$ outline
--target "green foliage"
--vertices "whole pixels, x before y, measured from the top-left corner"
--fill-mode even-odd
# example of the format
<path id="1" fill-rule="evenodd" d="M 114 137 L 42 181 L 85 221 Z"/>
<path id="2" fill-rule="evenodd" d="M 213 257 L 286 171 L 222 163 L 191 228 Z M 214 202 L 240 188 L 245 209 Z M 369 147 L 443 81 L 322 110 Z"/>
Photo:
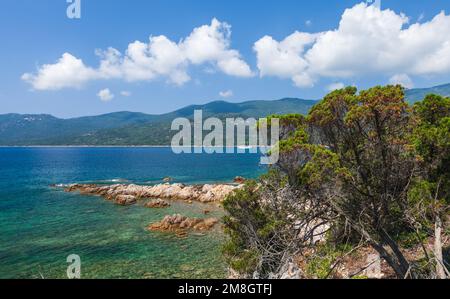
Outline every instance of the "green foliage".
<path id="1" fill-rule="evenodd" d="M 336 90 L 325 96 L 323 100 L 313 107 L 307 118 L 309 122 L 318 126 L 326 126 L 335 123 L 338 119 L 343 117 L 348 111 L 356 102 L 356 95 L 357 89 L 354 87 L 348 87 L 344 89 Z"/>
<path id="2" fill-rule="evenodd" d="M 291 136 L 286 139 L 280 141 L 279 144 L 279 148 L 280 152 L 287 152 L 292 151 L 307 144 L 309 139 L 309 135 L 306 131 L 304 127 L 297 129 Z"/>
<path id="3" fill-rule="evenodd" d="M 358 276 L 354 276 L 350 279 L 357 280 L 363 280 L 370 279 L 366 276 L 362 275 L 356 275 Z"/>
<path id="4" fill-rule="evenodd" d="M 260 200 L 259 187 L 255 181 L 249 181 L 243 188 L 236 191 L 227 197 L 223 204 L 225 209 L 229 215 L 224 217 L 225 232 L 229 237 L 227 242 L 223 248 L 223 253 L 229 265 L 235 270 L 243 274 L 250 274 L 257 270 L 257 269 L 263 273 L 267 273 L 271 271 L 270 265 L 259 265 L 262 248 L 258 248 L 255 244 L 269 244 L 281 226 L 283 226 L 286 220 L 285 215 L 281 216 L 278 212 L 264 206 Z"/>
<path id="5" fill-rule="evenodd" d="M 425 171 L 421 178 L 417 179 L 410 190 L 409 197 L 412 204 L 419 204 L 423 200 L 427 204 L 426 215 L 434 215 L 435 212 L 445 210 L 446 205 L 450 204 L 450 98 L 446 98 L 436 95 L 428 95 L 423 101 L 415 104 L 414 108 L 414 112 L 417 119 L 417 124 L 414 131 L 413 138 L 415 149 Z"/>
<path id="6" fill-rule="evenodd" d="M 318 186 L 332 180 L 341 187 L 342 199 L 339 203 L 343 212 L 356 222 L 360 222 L 361 218 L 372 219 L 371 231 L 376 231 L 381 226 L 388 232 L 394 232 L 403 226 L 402 204 L 406 199 L 401 190 L 407 186 L 413 167 L 413 161 L 405 152 L 406 146 L 410 143 L 408 139 L 411 122 L 408 106 L 404 99 L 404 89 L 400 86 L 379 86 L 357 93 L 355 88 L 348 88 L 330 93 L 317 105 L 313 108 L 307 120 L 323 134 L 322 141 L 329 151 L 319 151 L 320 156 L 311 159 L 300 173 L 305 178 L 316 180 L 314 185 Z M 368 212 L 364 217 L 360 214 L 364 211 Z"/>
<path id="7" fill-rule="evenodd" d="M 381 121 L 386 118 L 393 119 L 397 119 L 404 115 L 408 105 L 405 100 L 404 89 L 399 85 L 395 86 L 385 86 L 387 87 L 378 86 L 365 90 L 361 91 L 358 97 L 353 98 L 353 104 L 344 119 L 347 124 L 364 123 L 370 123 L 378 119 Z"/>
<path id="8" fill-rule="evenodd" d="M 397 239 L 403 248 L 413 248 L 415 247 L 422 242 L 425 242 L 428 236 L 427 232 L 423 230 L 418 231 L 420 232 L 402 232 L 399 236 L 398 234 Z"/>
<path id="9" fill-rule="evenodd" d="M 430 125 L 436 125 L 440 123 L 443 118 L 449 117 L 450 113 L 450 98 L 445 98 L 441 96 L 432 94 L 426 96 L 424 100 L 415 104 L 414 109 L 417 116 L 420 117 L 420 123 Z"/>
<path id="10" fill-rule="evenodd" d="M 288 179 L 286 175 L 284 175 L 278 170 L 274 168 L 269 168 L 268 172 L 266 174 L 262 174 L 259 179 L 259 181 L 263 183 L 265 187 L 266 188 L 271 190 L 272 191 L 276 191 L 276 188 L 283 188 L 287 186 L 288 184 Z M 274 185 L 273 182 L 277 182 Z"/>
<path id="11" fill-rule="evenodd" d="M 412 184 L 408 191 L 409 205 L 412 207 L 416 207 L 416 210 L 428 215 L 432 214 L 434 210 L 437 206 L 436 205 L 440 204 L 444 205 L 444 202 L 439 203 L 439 199 L 435 197 L 435 193 L 437 189 L 437 183 L 428 181 L 423 179 L 416 179 Z"/>
<path id="12" fill-rule="evenodd" d="M 268 273 L 276 268 L 276 257 L 271 257 L 271 263 L 266 263 L 263 257 L 266 251 L 272 248 L 272 239 L 290 224 L 314 217 L 319 221 L 328 218 L 333 238 L 313 246 L 314 255 L 310 257 L 306 269 L 307 276 L 318 278 L 328 278 L 335 261 L 346 251 L 338 246 L 351 240 L 365 240 L 384 257 L 400 279 L 409 273 L 413 277 L 428 275 L 427 268 L 416 261 L 409 261 L 403 250 L 407 248 L 418 248 L 429 239 L 434 223 L 434 216 L 449 212 L 450 176 L 450 99 L 431 95 L 411 108 L 405 100 L 405 91 L 402 86 L 379 86 L 358 92 L 354 86 L 332 92 L 314 106 L 306 118 L 297 115 L 277 116 L 282 126 L 282 138 L 279 143 L 280 159 L 268 174 L 227 199 L 225 206 L 230 216 L 226 219 L 226 228 L 231 240 L 226 255 L 234 259 L 229 263 L 247 273 L 256 270 Z M 279 201 L 292 202 L 289 211 L 280 211 L 277 205 L 267 205 Z M 318 216 L 311 216 L 311 212 L 303 207 L 311 207 Z M 281 241 L 276 246 L 289 246 Z M 299 244 L 298 251 L 308 246 Z M 291 239 L 283 232 L 283 239 Z M 275 198 L 266 198 L 269 193 Z M 299 234 L 295 230 L 290 234 Z"/>
<path id="13" fill-rule="evenodd" d="M 304 124 L 305 120 L 305 118 L 302 114 L 298 114 L 290 113 L 292 114 L 281 115 L 273 114 L 267 117 L 267 121 L 270 125 L 272 119 L 278 119 L 280 123 L 280 126 L 293 126 L 298 127 Z"/>
<path id="14" fill-rule="evenodd" d="M 328 278 L 330 272 L 334 262 L 337 256 L 333 255 L 329 255 L 321 256 L 317 256 L 308 263 L 306 267 L 306 273 L 308 277 L 319 279 L 324 279 Z"/>
<path id="15" fill-rule="evenodd" d="M 310 146 L 310 150 L 312 153 L 312 157 L 310 161 L 301 169 L 300 169 L 298 174 L 301 184 L 307 185 L 312 188 L 316 188 L 320 187 L 320 185 L 333 179 L 337 173 L 345 174 L 345 169 L 340 167 L 339 156 L 327 149 L 322 146 Z"/>
<path id="16" fill-rule="evenodd" d="M 222 248 L 222 252 L 226 258 L 228 265 L 235 271 L 241 274 L 249 274 L 255 271 L 257 267 L 259 260 L 259 253 L 255 250 L 249 250 L 241 247 L 234 243 L 230 241 L 225 243 Z"/>
<path id="17" fill-rule="evenodd" d="M 324 279 L 330 278 L 332 274 L 333 268 L 338 258 L 342 257 L 346 253 L 351 251 L 351 246 L 347 245 L 341 245 L 335 246 L 334 244 L 327 243 L 316 246 L 315 253 L 308 262 L 306 266 L 306 275 L 311 278 Z"/>
<path id="18" fill-rule="evenodd" d="M 417 103 L 414 107 L 415 114 L 417 118 L 417 125 L 414 134 L 414 141 L 417 151 L 421 158 L 430 168 L 431 174 L 435 180 L 439 177 L 443 176 L 449 179 L 450 147 L 450 98 L 445 98 L 435 95 L 428 95 L 423 102 Z"/>

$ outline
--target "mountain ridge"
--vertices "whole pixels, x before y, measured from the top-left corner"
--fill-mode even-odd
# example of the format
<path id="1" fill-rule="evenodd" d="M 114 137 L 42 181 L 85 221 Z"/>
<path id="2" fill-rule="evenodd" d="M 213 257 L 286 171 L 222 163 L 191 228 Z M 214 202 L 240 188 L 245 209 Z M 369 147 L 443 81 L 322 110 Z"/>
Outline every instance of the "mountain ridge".
<path id="1" fill-rule="evenodd" d="M 259 118 L 274 114 L 285 114 L 292 113 L 307 114 L 317 101 L 289 97 L 276 100 L 255 100 L 235 103 L 219 100 L 199 105 L 190 105 L 168 113 L 160 114 L 148 114 L 140 112 L 120 111 L 94 116 L 88 116 L 69 118 L 59 118 L 49 114 L 26 114 L 10 113 L 0 115 L 0 146 L 63 146 L 78 145 L 95 146 L 108 145 L 115 146 L 168 145 L 174 132 L 171 131 L 171 122 L 176 118 L 181 117 L 192 119 L 194 110 L 202 110 L 204 118 L 215 116 L 223 120 L 228 117 Z M 408 102 L 413 103 L 423 99 L 427 94 L 433 93 L 445 96 L 450 96 L 450 83 L 429 88 L 410 89 L 405 91 L 405 95 Z"/>
<path id="2" fill-rule="evenodd" d="M 450 83 L 446 84 L 443 84 L 428 88 L 420 88 L 410 89 L 405 91 L 407 100 L 411 103 L 415 103 L 415 102 L 423 100 L 426 95 L 429 94 L 436 94 L 447 97 L 450 97 Z"/>
<path id="3" fill-rule="evenodd" d="M 126 111 L 116 112 L 94 116 L 78 117 L 65 119 L 46 114 L 20 114 L 12 113 L 0 115 L 0 145 L 4 146 L 63 145 L 162 145 L 169 144 L 172 133 L 170 129 L 171 123 L 175 118 L 182 117 L 191 119 L 195 110 L 203 110 L 203 117 L 215 116 L 220 118 L 233 117 L 264 117 L 271 114 L 300 113 L 306 113 L 317 101 L 292 98 L 285 98 L 275 101 L 248 101 L 240 103 L 232 103 L 224 101 L 215 101 L 201 105 L 190 105 L 166 114 L 156 115 Z"/>

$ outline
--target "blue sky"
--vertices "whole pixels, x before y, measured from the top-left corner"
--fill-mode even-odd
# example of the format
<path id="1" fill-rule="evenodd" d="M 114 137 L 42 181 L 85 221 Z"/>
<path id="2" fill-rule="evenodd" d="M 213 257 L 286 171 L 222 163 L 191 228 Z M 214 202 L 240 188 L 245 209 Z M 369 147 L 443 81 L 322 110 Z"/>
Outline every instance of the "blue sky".
<path id="1" fill-rule="evenodd" d="M 244 1 L 222 0 L 81 0 L 81 20 L 67 19 L 65 0 L 3 0 L 0 9 L 0 35 L 2 39 L 0 50 L 0 113 L 46 113 L 61 117 L 93 115 L 123 110 L 159 114 L 192 104 L 199 104 L 222 99 L 234 102 L 249 100 L 270 100 L 288 97 L 319 99 L 330 89 L 345 85 L 355 85 L 361 88 L 392 82 L 400 82 L 406 86 L 427 87 L 450 82 L 450 63 L 446 57 L 450 57 L 450 29 L 441 29 L 450 19 L 446 14 L 432 21 L 441 11 L 450 12 L 450 2 L 446 0 L 383 0 L 380 11 L 372 11 L 364 6 L 354 7 L 363 1 L 339 0 L 302 1 L 298 0 L 248 0 Z M 136 40 L 149 47 L 149 36 L 158 37 L 164 36 L 164 41 L 176 47 L 175 55 L 148 67 L 133 60 L 131 67 L 122 61 L 135 59 L 125 51 Z M 194 50 L 204 46 L 197 38 L 190 45 L 186 41 L 193 31 L 201 26 L 219 36 L 217 42 L 225 48 L 202 56 Z M 106 50 L 111 47 L 121 53 L 113 75 L 98 69 L 101 57 L 96 54 L 96 49 Z M 82 61 L 82 66 L 66 76 L 55 75 L 59 61 L 65 52 L 76 61 Z M 359 40 L 372 33 L 373 26 L 379 26 L 370 41 Z M 400 32 L 393 29 L 401 19 L 403 23 Z M 172 63 L 179 55 L 187 56 L 178 63 Z M 218 29 L 214 31 L 212 19 L 217 19 Z M 367 26 L 355 24 L 359 17 Z M 336 31 L 343 20 L 346 28 Z M 45 65 L 56 67 L 43 72 Z M 343 18 L 345 9 L 352 10 Z M 281 42 L 291 35 L 291 41 Z M 391 43 L 385 39 L 392 35 Z M 363 20 L 374 17 L 367 23 Z M 160 45 L 155 39 L 153 45 Z M 161 52 L 168 54 L 164 47 Z"/>

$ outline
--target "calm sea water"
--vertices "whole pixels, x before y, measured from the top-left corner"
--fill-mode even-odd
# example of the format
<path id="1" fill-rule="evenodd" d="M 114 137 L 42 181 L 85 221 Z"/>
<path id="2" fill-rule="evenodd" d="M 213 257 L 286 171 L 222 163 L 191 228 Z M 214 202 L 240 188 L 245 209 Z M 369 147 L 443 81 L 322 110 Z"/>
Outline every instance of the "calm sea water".
<path id="1" fill-rule="evenodd" d="M 219 207 L 212 205 L 207 206 L 197 203 L 190 205 L 175 201 L 169 209 L 149 209 L 138 205 L 127 207 L 117 206 L 100 198 L 67 193 L 49 186 L 53 184 L 86 183 L 109 183 L 116 182 L 146 184 L 157 184 L 165 177 L 171 177 L 178 183 L 230 182 L 235 176 L 254 177 L 265 171 L 259 164 L 259 156 L 251 154 L 239 155 L 174 155 L 169 148 L 0 148 L 0 278 L 65 278 L 68 264 L 65 259 L 71 254 L 77 254 L 81 257 L 83 278 L 220 278 L 225 276 L 225 266 L 220 254 L 220 246 L 224 238 L 220 228 L 203 235 L 190 234 L 187 238 L 179 238 L 170 234 L 150 232 L 145 229 L 150 223 L 158 221 L 167 214 L 179 213 L 192 217 L 204 217 L 201 212 L 206 208 L 213 210 L 211 216 L 220 218 L 224 213 Z"/>

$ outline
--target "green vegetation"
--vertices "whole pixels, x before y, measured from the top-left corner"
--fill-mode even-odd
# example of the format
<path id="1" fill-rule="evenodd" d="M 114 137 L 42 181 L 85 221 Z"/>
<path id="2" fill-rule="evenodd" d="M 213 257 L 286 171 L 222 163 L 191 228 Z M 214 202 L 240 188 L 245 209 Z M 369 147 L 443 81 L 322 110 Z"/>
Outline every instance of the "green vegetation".
<path id="1" fill-rule="evenodd" d="M 273 250 L 281 246 L 289 246 L 284 241 L 283 229 L 289 221 L 285 212 L 273 206 L 268 206 L 263 202 L 259 200 L 262 191 L 254 180 L 246 183 L 245 187 L 229 197 L 224 203 L 225 210 L 232 211 L 233 217 L 225 217 L 224 220 L 226 228 L 226 233 L 230 236 L 230 241 L 225 245 L 223 250 L 227 261 L 236 271 L 243 273 L 248 273 L 257 268 L 261 274 L 267 275 L 275 270 L 272 264 L 260 264 L 259 261 L 266 256 L 271 254 L 270 250 L 263 252 L 262 249 L 267 247 Z M 270 174 L 265 177 L 272 177 Z"/>
<path id="2" fill-rule="evenodd" d="M 352 250 L 351 246 L 344 244 L 340 244 L 337 246 L 331 243 L 327 243 L 323 244 L 316 245 L 316 251 L 312 258 L 308 262 L 306 266 L 305 273 L 308 278 L 323 279 L 329 278 L 332 274 L 332 271 L 338 260 L 342 255 L 351 251 Z"/>
<path id="3" fill-rule="evenodd" d="M 431 94 L 411 108 L 406 101 L 404 88 L 397 86 L 377 87 L 358 92 L 354 86 L 334 91 L 313 107 L 307 117 L 292 115 L 281 117 L 282 137 L 280 144 L 280 161 L 270 169 L 269 175 L 261 177 L 257 182 L 229 197 L 224 204 L 229 215 L 225 220 L 226 231 L 230 239 L 224 254 L 228 259 L 238 257 L 243 253 L 252 252 L 251 263 L 241 268 L 230 266 L 243 275 L 276 276 L 293 257 L 302 256 L 307 252 L 315 252 L 303 271 L 305 277 L 328 278 L 337 259 L 343 254 L 333 249 L 350 244 L 361 244 L 374 250 L 384 259 L 398 278 L 448 278 L 448 266 L 443 256 L 443 235 L 448 233 L 450 181 L 450 99 Z M 435 246 L 431 249 L 424 244 L 433 239 Z M 421 254 L 408 254 L 408 250 L 413 248 Z"/>

